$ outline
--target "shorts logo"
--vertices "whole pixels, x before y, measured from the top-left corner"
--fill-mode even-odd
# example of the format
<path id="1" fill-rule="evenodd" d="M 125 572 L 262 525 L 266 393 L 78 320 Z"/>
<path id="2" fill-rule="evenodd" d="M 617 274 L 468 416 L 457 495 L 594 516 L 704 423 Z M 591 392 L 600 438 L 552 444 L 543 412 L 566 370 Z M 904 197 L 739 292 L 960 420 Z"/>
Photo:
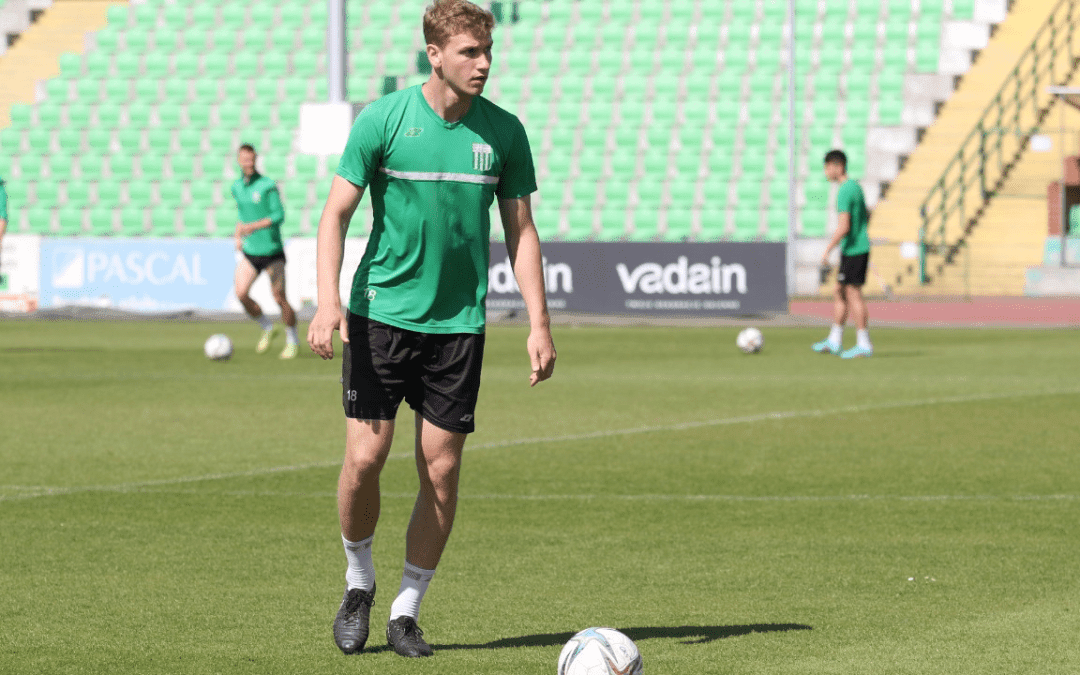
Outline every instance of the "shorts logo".
<path id="1" fill-rule="evenodd" d="M 421 135 L 423 131 L 423 128 L 411 128 L 406 131 L 405 136 L 411 138 L 417 137 Z"/>
<path id="2" fill-rule="evenodd" d="M 468 422 L 472 422 L 474 418 L 474 415 L 470 414 L 468 414 L 461 417 L 460 421 L 468 423 Z"/>
<path id="3" fill-rule="evenodd" d="M 479 171 L 486 171 L 490 170 L 493 164 L 493 151 L 490 145 L 482 143 L 472 143 L 473 163 L 473 169 Z"/>

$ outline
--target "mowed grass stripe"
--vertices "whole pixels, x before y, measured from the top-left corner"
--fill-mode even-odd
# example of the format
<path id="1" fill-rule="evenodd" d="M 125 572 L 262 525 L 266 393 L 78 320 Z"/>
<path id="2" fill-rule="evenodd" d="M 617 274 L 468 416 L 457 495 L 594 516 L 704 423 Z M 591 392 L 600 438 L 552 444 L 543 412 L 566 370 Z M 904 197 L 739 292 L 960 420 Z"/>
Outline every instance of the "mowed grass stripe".
<path id="1" fill-rule="evenodd" d="M 820 410 L 770 412 L 754 415 L 653 426 L 599 431 L 583 434 L 537 438 L 513 439 L 466 446 L 465 451 L 471 452 L 520 446 L 569 442 L 642 434 L 684 431 L 709 427 L 861 413 L 904 408 L 1036 397 L 1080 394 L 1080 388 L 1038 391 L 978 394 L 880 403 Z M 328 468 L 341 462 L 332 461 L 252 469 L 240 472 L 220 473 L 109 485 L 64 487 L 52 486 L 12 486 L 0 485 L 0 490 L 16 491 L 15 495 L 0 495 L 0 501 L 64 495 L 79 492 L 115 492 L 136 491 L 161 485 L 170 485 L 260 476 L 270 474 Z M 388 459 L 414 459 L 413 453 L 398 452 L 389 454 Z"/>

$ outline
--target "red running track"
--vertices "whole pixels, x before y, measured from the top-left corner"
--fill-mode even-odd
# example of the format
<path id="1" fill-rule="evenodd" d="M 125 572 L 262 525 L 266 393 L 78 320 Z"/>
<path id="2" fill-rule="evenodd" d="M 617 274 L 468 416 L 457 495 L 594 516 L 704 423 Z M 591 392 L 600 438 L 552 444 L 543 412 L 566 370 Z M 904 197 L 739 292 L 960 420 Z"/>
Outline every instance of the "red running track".
<path id="1" fill-rule="evenodd" d="M 912 300 L 868 301 L 871 328 L 874 324 L 898 324 L 920 326 L 1080 327 L 1080 298 L 985 297 L 981 298 L 924 301 Z M 792 300 L 789 305 L 789 314 L 831 320 L 833 305 L 831 301 L 809 300 Z"/>

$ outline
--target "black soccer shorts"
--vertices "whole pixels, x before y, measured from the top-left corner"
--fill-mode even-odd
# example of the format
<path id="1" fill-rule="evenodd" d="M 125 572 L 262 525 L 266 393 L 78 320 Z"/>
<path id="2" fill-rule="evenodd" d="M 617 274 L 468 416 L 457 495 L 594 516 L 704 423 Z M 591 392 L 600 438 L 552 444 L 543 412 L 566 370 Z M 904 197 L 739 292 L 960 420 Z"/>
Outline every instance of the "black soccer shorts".
<path id="1" fill-rule="evenodd" d="M 347 317 L 349 342 L 344 344 L 342 369 L 343 405 L 346 417 L 355 419 L 394 420 L 403 399 L 426 420 L 445 430 L 460 433 L 472 433 L 475 428 L 475 411 L 479 390 L 485 338 L 484 334 L 426 334 L 391 326 L 350 312 Z"/>
<path id="2" fill-rule="evenodd" d="M 869 252 L 864 254 L 849 256 L 841 256 L 840 264 L 837 275 L 837 282 L 842 285 L 863 286 L 865 283 L 868 265 Z"/>
<path id="3" fill-rule="evenodd" d="M 252 255 L 245 252 L 242 254 L 254 268 L 260 273 L 268 267 L 278 261 L 285 262 L 286 260 L 284 252 L 266 256 Z"/>

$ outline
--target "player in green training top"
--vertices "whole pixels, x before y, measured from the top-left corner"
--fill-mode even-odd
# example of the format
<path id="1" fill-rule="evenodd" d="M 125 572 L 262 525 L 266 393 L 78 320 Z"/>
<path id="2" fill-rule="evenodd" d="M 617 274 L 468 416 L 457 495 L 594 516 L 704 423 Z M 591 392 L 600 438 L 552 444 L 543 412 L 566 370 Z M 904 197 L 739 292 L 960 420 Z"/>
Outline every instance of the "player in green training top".
<path id="1" fill-rule="evenodd" d="M 252 145 L 244 144 L 238 149 L 237 160 L 243 176 L 232 184 L 231 192 L 238 205 L 239 219 L 234 233 L 238 250 L 244 255 L 238 260 L 235 275 L 235 292 L 246 312 L 261 325 L 263 332 L 255 348 L 259 354 L 268 351 L 275 332 L 273 321 L 265 315 L 257 302 L 249 296 L 250 290 L 258 275 L 265 270 L 270 280 L 272 295 L 281 308 L 282 321 L 286 327 L 286 345 L 279 357 L 283 359 L 296 358 L 298 351 L 297 319 L 286 297 L 285 287 L 285 257 L 280 228 L 284 218 L 284 210 L 275 182 L 259 173 L 256 168 L 257 155 Z"/>
<path id="2" fill-rule="evenodd" d="M 824 157 L 824 171 L 828 180 L 839 184 L 837 200 L 838 225 L 822 257 L 822 267 L 827 269 L 829 255 L 836 246 L 841 246 L 841 257 L 834 298 L 834 321 L 827 339 L 813 345 L 813 350 L 820 353 L 838 354 L 843 358 L 869 357 L 874 353 L 868 331 L 868 313 L 861 289 L 865 282 L 870 248 L 868 233 L 868 211 L 861 186 L 857 181 L 847 176 L 847 157 L 841 150 L 832 150 Z M 844 325 L 849 315 L 857 327 L 857 344 L 850 349 L 841 351 Z"/>
<path id="3" fill-rule="evenodd" d="M 332 184 L 318 230 L 318 309 L 307 334 L 310 347 L 323 358 L 333 358 L 332 332 L 339 329 L 343 340 L 343 402 L 346 419 L 346 451 L 338 488 L 338 509 L 347 562 L 345 594 L 333 625 L 336 644 L 345 654 L 361 652 L 367 639 L 375 582 L 370 545 L 379 515 L 379 475 L 391 448 L 397 408 L 403 399 L 415 410 L 416 455 L 420 487 L 407 533 L 404 573 L 387 625 L 387 642 L 399 655 L 415 657 L 433 654 L 417 625 L 420 604 L 442 554 L 454 520 L 462 452 L 467 434 L 473 431 L 483 352 L 490 244 L 488 208 L 497 198 L 509 256 L 526 305 L 531 326 L 527 342 L 532 386 L 552 375 L 556 354 L 549 326 L 539 240 L 532 218 L 530 196 L 536 185 L 529 143 L 520 120 L 481 97 L 491 67 L 492 13 L 464 0 L 434 0 L 422 20 L 432 74 L 425 84 L 390 94 L 366 106 L 357 117 Z M 371 195 L 374 217 L 367 249 L 355 273 L 347 313 L 342 311 L 338 290 L 344 239 L 350 219 L 365 191 Z"/>

